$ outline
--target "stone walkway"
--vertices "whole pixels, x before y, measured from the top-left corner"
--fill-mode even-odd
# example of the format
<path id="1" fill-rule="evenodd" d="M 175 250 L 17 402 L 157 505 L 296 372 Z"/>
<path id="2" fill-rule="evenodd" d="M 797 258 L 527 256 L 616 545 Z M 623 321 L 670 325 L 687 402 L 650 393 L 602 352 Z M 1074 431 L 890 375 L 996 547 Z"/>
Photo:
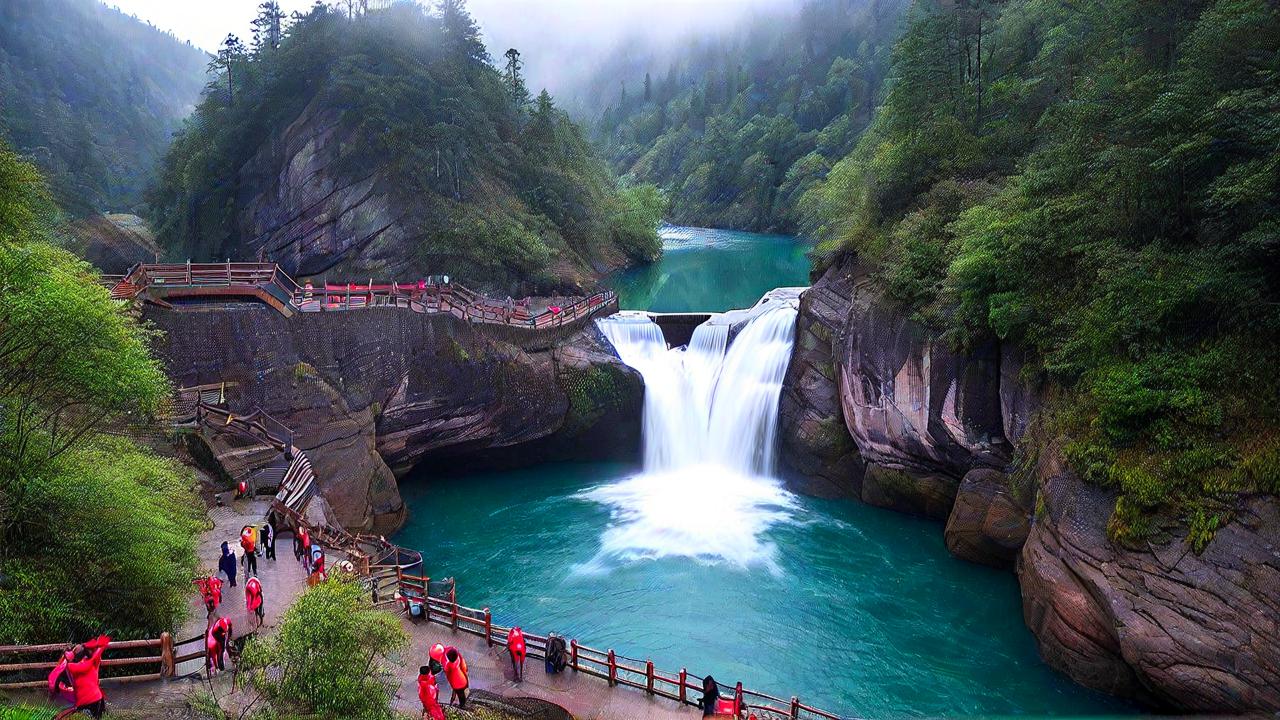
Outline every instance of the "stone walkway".
<path id="1" fill-rule="evenodd" d="M 429 649 L 436 641 L 457 647 L 468 663 L 472 688 L 510 697 L 533 697 L 563 706 L 578 720 L 662 720 L 700 718 L 698 710 L 630 688 L 609 688 L 606 681 L 569 670 L 559 675 L 546 675 L 541 661 L 528 660 L 524 682 L 515 682 L 508 654 L 503 646 L 487 647 L 483 639 L 440 624 L 410 621 L 402 616 L 401 623 L 412 640 L 400 674 L 403 679 L 394 701 L 396 709 L 416 715 L 420 710 L 416 681 L 418 667 L 427 662 Z M 224 583 L 223 601 L 217 613 L 231 617 L 236 638 L 248 632 L 270 632 L 278 626 L 282 614 L 305 589 L 306 573 L 292 555 L 292 536 L 287 533 L 277 541 L 277 561 L 258 558 L 258 576 L 263 586 L 266 615 L 261 631 L 245 608 L 243 589 L 245 577 L 242 564 L 235 589 Z M 106 687 L 110 708 L 153 714 L 158 708 L 173 709 L 182 707 L 189 694 L 204 687 L 225 695 L 230 689 L 230 672 L 218 677 L 211 686 L 205 679 L 203 657 L 180 664 L 176 678 L 170 681 Z M 209 510 L 213 528 L 201 535 L 198 548 L 202 569 L 216 569 L 223 540 L 239 552 L 239 532 L 246 523 L 260 525 L 269 507 L 269 500 L 251 500 Z M 208 620 L 204 605 L 193 585 L 187 620 L 174 640 L 204 636 Z M 174 649 L 180 655 L 203 648 L 203 640 Z M 442 700 L 449 697 L 447 685 L 442 685 Z"/>

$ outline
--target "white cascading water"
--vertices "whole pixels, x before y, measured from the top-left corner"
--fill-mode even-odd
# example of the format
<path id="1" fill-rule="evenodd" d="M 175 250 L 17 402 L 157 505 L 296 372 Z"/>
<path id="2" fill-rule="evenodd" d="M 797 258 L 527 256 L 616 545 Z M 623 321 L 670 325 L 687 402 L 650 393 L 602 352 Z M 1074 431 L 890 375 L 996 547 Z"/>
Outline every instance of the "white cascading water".
<path id="1" fill-rule="evenodd" d="M 600 553 L 581 570 L 607 571 L 610 558 L 624 562 L 677 555 L 745 567 L 758 563 L 776 572 L 775 547 L 762 538 L 767 529 L 790 518 L 796 507 L 794 497 L 773 477 L 779 395 L 792 348 L 797 310 L 788 302 L 756 314 L 729 344 L 729 325 L 705 323 L 697 328 L 688 347 L 668 350 L 660 328 L 642 313 L 622 313 L 597 323 L 624 361 L 642 374 L 646 387 L 644 414 L 644 473 L 584 492 L 579 497 L 609 506 L 613 520 L 602 536 Z"/>

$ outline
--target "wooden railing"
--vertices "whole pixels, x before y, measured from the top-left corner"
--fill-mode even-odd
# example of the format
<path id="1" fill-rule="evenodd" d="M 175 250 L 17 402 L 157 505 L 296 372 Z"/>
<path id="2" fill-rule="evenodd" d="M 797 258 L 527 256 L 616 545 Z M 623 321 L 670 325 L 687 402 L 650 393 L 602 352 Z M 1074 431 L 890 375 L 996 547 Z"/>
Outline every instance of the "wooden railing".
<path id="1" fill-rule="evenodd" d="M 207 294 L 225 294 L 238 288 L 265 293 L 278 302 L 300 312 L 342 311 L 380 307 L 405 308 L 419 313 L 450 314 L 469 322 L 535 329 L 561 326 L 617 306 L 617 295 L 608 289 L 576 300 L 554 312 L 549 309 L 531 316 L 523 305 L 498 302 L 455 283 L 434 282 L 398 283 L 327 283 L 322 286 L 300 285 L 277 265 L 270 263 L 227 263 L 143 264 L 135 266 L 124 276 L 103 277 L 104 283 L 110 282 L 118 297 L 130 298 L 151 290 L 183 289 L 185 295 L 200 294 L 201 289 L 208 289 Z"/>
<path id="2" fill-rule="evenodd" d="M 125 683 L 149 681 L 173 676 L 177 663 L 174 652 L 175 645 L 169 633 L 163 633 L 160 638 L 111 642 L 104 653 L 101 667 L 112 669 L 102 672 L 101 681 L 105 683 Z M 42 654 L 42 660 L 0 663 L 0 676 L 9 675 L 25 676 L 31 679 L 17 679 L 0 683 L 0 690 L 15 690 L 47 687 L 47 673 L 56 667 L 68 645 L 60 644 L 0 646 L 0 659 Z M 118 656 L 121 651 L 134 653 L 147 650 L 157 651 L 149 654 Z"/>
<path id="3" fill-rule="evenodd" d="M 564 638 L 569 656 L 568 667 L 577 672 L 605 680 L 611 686 L 626 686 L 687 705 L 698 707 L 697 697 L 702 694 L 704 678 L 690 674 L 685 667 L 674 673 L 659 671 L 651 660 L 640 660 L 619 655 L 613 649 L 599 650 L 579 643 L 574 639 Z M 482 637 L 489 646 L 506 646 L 511 628 L 494 623 L 490 608 L 470 608 L 457 603 L 455 590 L 447 597 L 432 596 L 424 590 L 430 586 L 430 578 L 397 572 L 398 592 L 423 600 L 424 620 L 447 625 L 456 631 Z M 732 687 L 721 685 L 722 690 L 732 694 L 744 710 L 768 714 L 763 717 L 801 719 L 844 720 L 840 716 L 803 703 L 794 695 L 788 700 L 745 688 L 739 683 Z M 529 657 L 545 661 L 549 637 L 523 631 Z"/>

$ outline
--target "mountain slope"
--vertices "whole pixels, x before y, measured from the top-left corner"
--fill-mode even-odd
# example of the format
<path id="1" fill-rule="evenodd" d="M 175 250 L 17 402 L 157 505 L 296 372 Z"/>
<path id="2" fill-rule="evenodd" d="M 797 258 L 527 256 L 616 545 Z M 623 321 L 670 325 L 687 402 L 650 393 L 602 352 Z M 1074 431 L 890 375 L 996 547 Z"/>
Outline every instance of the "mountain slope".
<path id="1" fill-rule="evenodd" d="M 622 48 L 588 85 L 615 98 L 599 117 L 597 131 L 602 147 L 617 171 L 665 187 L 671 195 L 670 219 L 681 223 L 738 229 L 792 231 L 797 225 L 796 203 L 803 193 L 824 176 L 834 162 L 849 152 L 872 117 L 892 42 L 907 0 L 810 0 L 793 15 L 758 17 L 726 36 L 691 40 L 667 63 L 654 59 L 640 65 L 641 48 Z"/>
<path id="2" fill-rule="evenodd" d="M 115 209 L 131 209 L 137 205 L 173 130 L 192 109 L 205 82 L 207 55 L 201 50 L 93 0 L 7 0 L 0 5 L 0 133 L 19 153 L 29 156 L 44 173 L 59 204 L 76 214 Z"/>
<path id="3" fill-rule="evenodd" d="M 176 140 L 149 200 L 159 239 L 175 256 L 208 259 L 259 257 L 279 261 L 294 275 L 369 276 L 449 274 L 469 283 L 513 292 L 580 288 L 593 282 L 597 274 L 658 253 L 656 194 L 642 188 L 619 192 L 606 165 L 546 93 L 531 101 L 489 64 L 477 31 L 461 0 L 448 0 L 435 15 L 404 2 L 351 17 L 320 5 L 285 29 L 278 45 L 258 43 L 254 49 L 224 48 L 222 73 Z"/>
<path id="4" fill-rule="evenodd" d="M 860 145 L 804 201 L 826 265 L 875 264 L 875 276 L 899 305 L 961 347 L 975 348 L 994 337 L 1030 351 L 1037 367 L 1065 390 L 1043 420 L 1046 436 L 1067 438 L 1065 455 L 1082 477 L 1119 494 L 1108 530 L 1117 543 L 1140 544 L 1180 527 L 1191 550 L 1201 551 L 1248 495 L 1280 493 L 1280 422 L 1273 399 L 1280 393 L 1274 368 L 1280 363 L 1280 149 L 1280 9 L 1265 0 L 1200 0 L 1168 4 L 1139 0 L 1093 0 L 1070 4 L 1025 0 L 967 3 L 921 0 L 897 49 L 886 103 Z"/>

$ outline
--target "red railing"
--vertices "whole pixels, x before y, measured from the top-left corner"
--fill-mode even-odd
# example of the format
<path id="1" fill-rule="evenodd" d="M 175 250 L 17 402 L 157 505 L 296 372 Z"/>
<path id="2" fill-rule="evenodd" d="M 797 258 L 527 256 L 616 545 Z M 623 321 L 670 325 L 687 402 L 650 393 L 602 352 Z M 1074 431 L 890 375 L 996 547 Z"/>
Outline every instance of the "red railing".
<path id="1" fill-rule="evenodd" d="M 135 266 L 123 277 L 113 279 L 112 287 L 125 287 L 133 296 L 151 289 L 243 288 L 263 291 L 297 311 L 306 312 L 338 311 L 379 307 L 397 307 L 424 313 L 445 313 L 473 322 L 539 329 L 560 326 L 616 306 L 616 293 L 608 290 L 578 299 L 554 312 L 550 309 L 531 316 L 524 305 L 505 303 L 486 297 L 458 284 L 431 282 L 348 283 L 344 284 L 300 285 L 274 263 L 227 263 L 146 264 Z"/>
<path id="2" fill-rule="evenodd" d="M 626 686 L 687 705 L 698 707 L 697 696 L 702 693 L 704 678 L 690 674 L 684 667 L 677 673 L 658 671 L 651 660 L 640 660 L 619 655 L 612 649 L 600 650 L 578 643 L 575 639 L 564 638 L 569 654 L 568 667 L 578 672 L 605 680 L 612 686 Z M 494 624 L 490 608 L 477 609 L 460 605 L 456 599 L 456 591 L 445 597 L 430 596 L 426 591 L 431 578 L 396 572 L 397 584 L 402 595 L 409 595 L 422 600 L 425 620 L 450 626 L 454 630 L 484 638 L 488 645 L 506 646 L 511 628 Z M 841 716 L 802 703 L 794 696 L 788 700 L 744 688 L 740 682 L 733 687 L 720 686 L 733 694 L 742 709 L 768 714 L 764 717 L 799 719 L 843 720 Z M 546 658 L 548 637 L 524 631 L 529 656 L 542 661 Z"/>

